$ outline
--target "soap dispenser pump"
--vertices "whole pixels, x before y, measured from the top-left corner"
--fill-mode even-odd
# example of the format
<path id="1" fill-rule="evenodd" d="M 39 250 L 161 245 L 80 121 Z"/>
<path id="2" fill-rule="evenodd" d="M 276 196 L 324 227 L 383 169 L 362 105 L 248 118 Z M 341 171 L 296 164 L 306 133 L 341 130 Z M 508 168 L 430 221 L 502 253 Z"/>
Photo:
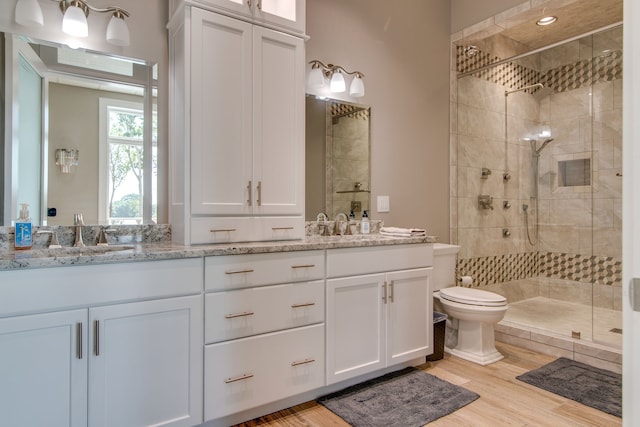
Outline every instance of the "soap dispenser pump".
<path id="1" fill-rule="evenodd" d="M 19 217 L 16 221 L 15 226 L 15 241 L 14 245 L 16 250 L 24 250 L 31 249 L 33 244 L 32 237 L 32 224 L 29 216 L 28 203 L 22 203 L 20 212 L 19 213 Z"/>
<path id="2" fill-rule="evenodd" d="M 362 218 L 361 223 L 361 233 L 364 234 L 369 234 L 370 232 L 370 225 L 367 210 L 363 210 Z"/>

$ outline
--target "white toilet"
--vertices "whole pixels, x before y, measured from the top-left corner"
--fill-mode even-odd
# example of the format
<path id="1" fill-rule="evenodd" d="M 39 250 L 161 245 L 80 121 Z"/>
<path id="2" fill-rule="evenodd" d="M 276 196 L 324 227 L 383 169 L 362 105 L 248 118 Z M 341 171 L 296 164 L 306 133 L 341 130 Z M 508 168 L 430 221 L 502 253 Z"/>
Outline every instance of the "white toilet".
<path id="1" fill-rule="evenodd" d="M 503 319 L 508 307 L 506 299 L 502 296 L 494 293 L 478 289 L 455 286 L 455 278 L 456 256 L 461 246 L 438 243 L 434 243 L 434 250 L 433 277 L 434 306 L 448 315 L 447 330 L 457 332 L 457 341 L 456 336 L 446 339 L 445 351 L 464 359 L 483 365 L 493 363 L 503 358 L 502 354 L 495 349 L 494 325 Z"/>

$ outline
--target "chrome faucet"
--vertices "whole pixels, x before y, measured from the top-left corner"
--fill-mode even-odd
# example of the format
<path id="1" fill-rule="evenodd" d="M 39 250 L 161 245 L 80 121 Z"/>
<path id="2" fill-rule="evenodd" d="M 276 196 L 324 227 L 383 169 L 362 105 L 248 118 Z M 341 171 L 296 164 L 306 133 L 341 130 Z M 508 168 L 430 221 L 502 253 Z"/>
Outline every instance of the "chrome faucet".
<path id="1" fill-rule="evenodd" d="M 102 227 L 99 233 L 97 242 L 96 246 L 109 246 L 109 244 L 107 238 L 107 234 L 116 231 L 116 229 L 112 228 L 110 228 Z"/>
<path id="2" fill-rule="evenodd" d="M 337 214 L 336 215 L 334 219 L 335 223 L 335 233 L 333 234 L 342 235 L 346 234 L 348 224 L 348 220 L 347 215 L 341 212 Z"/>
<path id="3" fill-rule="evenodd" d="M 83 215 L 80 213 L 75 213 L 74 215 L 75 237 L 74 247 L 85 247 L 82 236 L 82 226 L 84 226 Z"/>
<path id="4" fill-rule="evenodd" d="M 327 221 L 328 221 L 328 217 L 327 216 L 324 212 L 319 212 L 316 218 L 316 222 L 318 226 L 318 230 L 320 231 L 320 235 L 325 236 L 329 235 L 329 231 Z"/>

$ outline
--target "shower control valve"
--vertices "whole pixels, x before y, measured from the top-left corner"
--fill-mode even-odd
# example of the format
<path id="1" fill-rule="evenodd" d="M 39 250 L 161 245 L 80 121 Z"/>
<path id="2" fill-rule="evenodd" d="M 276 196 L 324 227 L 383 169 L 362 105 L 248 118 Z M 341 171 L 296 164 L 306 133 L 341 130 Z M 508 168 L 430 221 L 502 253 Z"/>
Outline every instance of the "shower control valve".
<path id="1" fill-rule="evenodd" d="M 478 205 L 479 209 L 488 209 L 492 210 L 494 209 L 493 204 L 493 197 L 489 195 L 479 195 L 478 198 Z"/>

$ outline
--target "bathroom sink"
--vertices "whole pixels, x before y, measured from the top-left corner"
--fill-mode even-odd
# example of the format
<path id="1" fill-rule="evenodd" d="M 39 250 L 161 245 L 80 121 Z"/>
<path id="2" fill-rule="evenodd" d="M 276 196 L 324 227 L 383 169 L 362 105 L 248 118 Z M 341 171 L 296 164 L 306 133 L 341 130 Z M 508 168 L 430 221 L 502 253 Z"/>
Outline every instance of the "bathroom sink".
<path id="1" fill-rule="evenodd" d="M 72 255 L 70 256 L 81 255 L 85 255 L 89 256 L 94 255 L 99 255 L 129 250 L 133 250 L 135 246 L 127 245 L 112 245 L 108 246 L 96 246 L 74 247 L 51 248 L 47 249 L 37 249 L 29 251 L 30 255 L 42 256 L 46 256 L 50 257 Z"/>

